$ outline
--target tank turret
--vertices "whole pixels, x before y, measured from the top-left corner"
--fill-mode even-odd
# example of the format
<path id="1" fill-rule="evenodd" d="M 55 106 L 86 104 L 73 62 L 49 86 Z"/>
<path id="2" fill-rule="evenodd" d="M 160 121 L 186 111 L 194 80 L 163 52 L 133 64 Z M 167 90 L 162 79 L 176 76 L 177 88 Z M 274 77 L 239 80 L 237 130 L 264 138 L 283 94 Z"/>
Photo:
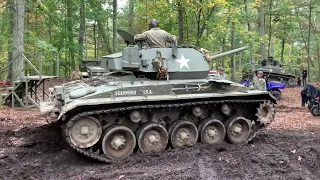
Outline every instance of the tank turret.
<path id="1" fill-rule="evenodd" d="M 131 71 L 135 77 L 144 77 L 150 79 L 198 79 L 202 79 L 206 78 L 210 69 L 206 56 L 201 52 L 195 48 L 191 47 L 180 47 L 173 45 L 168 48 L 148 48 L 146 44 L 142 42 L 133 42 L 133 35 L 122 30 L 118 31 L 128 45 L 122 52 L 104 56 L 107 60 L 108 70 L 113 72 L 126 71 Z M 209 57 L 209 59 L 215 60 L 215 59 L 229 55 L 246 50 L 246 47 L 239 48 Z"/>

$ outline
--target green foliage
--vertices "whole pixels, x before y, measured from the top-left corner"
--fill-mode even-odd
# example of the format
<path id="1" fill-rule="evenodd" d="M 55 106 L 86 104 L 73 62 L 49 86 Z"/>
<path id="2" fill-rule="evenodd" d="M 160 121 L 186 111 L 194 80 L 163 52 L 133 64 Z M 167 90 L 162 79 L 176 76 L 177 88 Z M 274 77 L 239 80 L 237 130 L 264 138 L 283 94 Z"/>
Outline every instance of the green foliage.
<path id="1" fill-rule="evenodd" d="M 260 57 L 260 43 L 264 41 L 258 32 L 258 13 L 257 8 L 262 4 L 265 10 L 265 38 L 268 39 L 269 31 L 269 14 L 272 14 L 272 21 L 271 32 L 275 58 L 280 61 L 282 52 L 286 71 L 299 74 L 302 67 L 307 65 L 308 12 L 310 6 L 309 1 L 287 0 L 277 1 L 273 0 L 272 9 L 269 8 L 270 0 L 248 0 L 248 12 L 245 11 L 244 0 L 135 0 L 134 13 L 134 28 L 129 26 L 129 0 L 126 4 L 123 8 L 118 10 L 118 28 L 128 30 L 135 34 L 148 30 L 149 21 L 154 18 L 159 20 L 161 28 L 178 36 L 179 32 L 179 21 L 178 4 L 182 3 L 183 11 L 184 44 L 197 45 L 210 51 L 212 55 L 231 48 L 231 23 L 234 22 L 235 48 L 245 46 L 249 47 L 252 42 L 252 52 L 258 64 Z M 52 55 L 46 55 L 55 52 L 59 53 L 62 75 L 69 76 L 70 69 L 73 59 L 78 65 L 78 51 L 80 47 L 78 43 L 80 23 L 80 0 L 61 0 L 33 1 L 27 0 L 25 18 L 25 50 L 33 52 L 43 52 L 45 60 L 44 64 L 48 69 L 52 64 Z M 96 53 L 98 58 L 109 53 L 112 42 L 112 1 L 102 0 L 85 1 L 86 31 L 85 46 L 88 58 L 94 58 Z M 319 19 L 320 1 L 312 1 L 312 16 L 311 21 L 312 25 L 310 41 L 311 69 L 313 80 L 320 80 L 319 43 L 320 24 L 317 20 Z M 7 51 L 11 48 L 12 30 L 12 16 L 10 6 L 4 2 L 0 3 L 0 64 L 6 63 Z M 240 74 L 250 69 L 250 51 L 242 52 L 241 65 L 238 54 L 235 57 L 236 68 Z M 214 61 L 212 69 L 224 64 L 227 73 L 230 73 L 230 56 Z M 126 46 L 119 36 L 119 50 Z M 248 30 L 248 22 L 250 23 L 251 31 Z"/>

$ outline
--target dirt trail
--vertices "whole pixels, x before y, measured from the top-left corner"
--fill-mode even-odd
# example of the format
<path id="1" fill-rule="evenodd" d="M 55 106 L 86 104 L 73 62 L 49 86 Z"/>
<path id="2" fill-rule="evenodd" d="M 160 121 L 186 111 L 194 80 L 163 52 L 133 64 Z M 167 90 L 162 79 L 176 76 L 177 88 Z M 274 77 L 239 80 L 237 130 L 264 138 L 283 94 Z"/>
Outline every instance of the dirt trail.
<path id="1" fill-rule="evenodd" d="M 32 113 L 24 114 L 11 112 L 10 118 L 2 119 L 8 112 L 7 108 L 0 111 L 0 179 L 127 179 L 186 179 L 239 180 L 246 179 L 250 180 L 273 179 L 311 180 L 320 178 L 320 117 L 314 117 L 304 108 L 300 108 L 299 99 L 295 101 L 288 98 L 293 93 L 297 93 L 300 89 L 290 89 L 283 92 L 285 98 L 280 101 L 277 110 L 276 120 L 268 130 L 262 131 L 250 144 L 240 145 L 223 144 L 217 147 L 212 147 L 202 144 L 196 147 L 184 149 L 175 149 L 156 155 L 135 154 L 127 160 L 109 165 L 98 163 L 81 156 L 67 146 L 61 138 L 59 124 L 55 123 L 47 125 L 44 118 Z"/>

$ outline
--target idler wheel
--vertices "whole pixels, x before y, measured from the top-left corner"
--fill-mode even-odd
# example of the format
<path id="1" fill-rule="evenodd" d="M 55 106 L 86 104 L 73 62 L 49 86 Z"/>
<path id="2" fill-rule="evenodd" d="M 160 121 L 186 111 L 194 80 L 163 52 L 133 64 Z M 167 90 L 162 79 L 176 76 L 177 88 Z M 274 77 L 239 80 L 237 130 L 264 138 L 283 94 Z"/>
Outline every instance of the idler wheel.
<path id="1" fill-rule="evenodd" d="M 198 131 L 195 125 L 192 123 L 188 121 L 182 120 L 178 120 L 172 124 L 169 131 L 171 144 L 174 148 L 183 147 L 185 146 L 190 147 L 196 144 L 198 137 Z"/>
<path id="2" fill-rule="evenodd" d="M 98 142 L 102 134 L 102 127 L 100 123 L 96 118 L 89 116 L 84 116 L 74 121 L 70 121 L 71 124 L 68 124 L 69 128 L 68 133 L 72 144 L 79 148 L 87 148 L 92 146 Z"/>
<path id="3" fill-rule="evenodd" d="M 224 140 L 226 133 L 225 127 L 223 123 L 220 121 L 216 119 L 206 119 L 200 123 L 198 128 L 200 140 L 205 143 L 210 145 L 215 144 L 222 143 L 223 139 Z"/>
<path id="4" fill-rule="evenodd" d="M 142 127 L 141 126 L 137 132 L 138 142 L 139 149 L 140 149 L 142 153 L 158 153 L 164 151 L 168 143 L 168 135 L 167 131 L 164 126 L 161 125 L 156 123 L 146 123 Z"/>
<path id="5" fill-rule="evenodd" d="M 122 159 L 127 157 L 132 154 L 134 149 L 136 145 L 136 139 L 134 133 L 128 128 L 124 126 L 119 125 L 115 125 L 110 127 L 109 127 L 104 133 L 102 141 L 102 150 L 105 155 L 109 158 L 114 160 L 118 159 Z"/>
<path id="6" fill-rule="evenodd" d="M 228 120 L 227 120 L 225 125 L 226 129 L 226 133 L 229 141 L 234 144 L 242 143 L 246 141 L 248 138 L 250 134 L 251 124 L 248 120 L 243 117 L 233 117 Z"/>

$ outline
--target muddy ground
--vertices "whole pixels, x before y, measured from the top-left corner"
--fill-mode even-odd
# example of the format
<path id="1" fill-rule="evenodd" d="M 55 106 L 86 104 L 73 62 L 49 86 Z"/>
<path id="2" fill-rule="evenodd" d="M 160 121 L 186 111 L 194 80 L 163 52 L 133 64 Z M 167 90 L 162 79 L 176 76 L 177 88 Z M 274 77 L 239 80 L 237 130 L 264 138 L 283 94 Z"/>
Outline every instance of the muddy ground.
<path id="1" fill-rule="evenodd" d="M 307 108 L 300 108 L 300 94 L 301 88 L 289 88 L 283 91 L 283 98 L 279 103 L 275 122 L 266 130 L 262 131 L 251 144 L 239 145 L 222 144 L 218 148 L 200 144 L 196 147 L 181 150 L 177 149 L 168 151 L 159 155 L 150 155 L 136 154 L 124 161 L 109 165 L 98 163 L 81 156 L 65 145 L 60 136 L 59 126 L 55 124 L 47 124 L 46 118 L 41 116 L 35 111 L 21 111 L 4 108 L 0 109 L 0 179 L 128 179 L 217 179 L 221 180 L 228 179 L 233 180 L 248 179 L 278 179 L 298 179 L 320 179 L 320 117 L 313 117 Z"/>

